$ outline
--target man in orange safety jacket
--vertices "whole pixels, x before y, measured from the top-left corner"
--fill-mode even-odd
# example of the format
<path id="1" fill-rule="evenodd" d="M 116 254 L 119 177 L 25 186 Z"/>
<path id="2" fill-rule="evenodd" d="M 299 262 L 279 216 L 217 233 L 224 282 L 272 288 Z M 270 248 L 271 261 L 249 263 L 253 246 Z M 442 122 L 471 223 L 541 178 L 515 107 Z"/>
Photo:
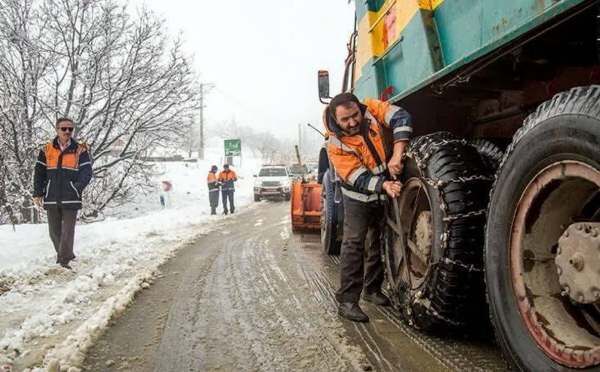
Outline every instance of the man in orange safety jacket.
<path id="1" fill-rule="evenodd" d="M 236 173 L 230 169 L 228 164 L 223 165 L 223 171 L 219 172 L 218 180 L 221 185 L 222 198 L 224 214 L 227 215 L 230 211 L 232 214 L 235 212 L 234 199 L 234 189 L 235 191 L 234 183 L 237 179 Z M 228 209 L 228 200 L 229 202 L 229 211 Z"/>
<path id="2" fill-rule="evenodd" d="M 216 173 L 218 169 L 216 165 L 212 165 L 207 177 L 207 182 L 209 194 L 209 200 L 211 211 L 211 215 L 216 215 L 216 210 L 218 206 L 219 196 L 219 184 Z"/>
<path id="3" fill-rule="evenodd" d="M 403 109 L 385 102 L 367 98 L 363 104 L 352 93 L 342 93 L 333 98 L 326 111 L 325 124 L 328 134 L 327 151 L 338 180 L 340 180 L 344 206 L 344 225 L 341 252 L 341 285 L 335 296 L 339 303 L 338 314 L 353 321 L 365 322 L 369 320 L 358 304 L 362 291 L 364 300 L 382 306 L 389 306 L 389 299 L 380 291 L 383 280 L 383 266 L 381 260 L 381 235 L 383 227 L 384 213 L 382 202 L 386 196 L 394 198 L 400 194 L 401 184 L 395 180 L 402 170 L 402 157 L 412 133 L 411 115 Z M 369 230 L 373 237 L 370 247 L 365 247 L 365 238 Z"/>

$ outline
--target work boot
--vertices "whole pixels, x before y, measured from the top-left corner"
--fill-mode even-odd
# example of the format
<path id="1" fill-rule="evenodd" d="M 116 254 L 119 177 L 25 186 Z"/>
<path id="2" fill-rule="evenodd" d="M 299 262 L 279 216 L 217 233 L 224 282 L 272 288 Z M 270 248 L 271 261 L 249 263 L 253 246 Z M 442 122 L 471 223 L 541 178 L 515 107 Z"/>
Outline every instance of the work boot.
<path id="1" fill-rule="evenodd" d="M 344 302 L 344 303 L 339 304 L 338 309 L 338 315 L 349 320 L 356 322 L 368 322 L 369 318 L 362 310 L 357 303 Z"/>
<path id="2" fill-rule="evenodd" d="M 77 257 L 73 254 L 71 258 L 70 257 L 69 261 L 73 261 L 76 260 Z M 59 264 L 60 264 L 60 261 L 58 257 L 56 259 L 56 263 Z"/>
<path id="3" fill-rule="evenodd" d="M 223 214 L 226 215 L 228 214 L 228 211 L 226 210 L 224 210 Z"/>
<path id="4" fill-rule="evenodd" d="M 69 270 L 73 270 L 71 266 L 70 267 L 69 263 L 60 263 L 60 266 L 64 268 Z"/>
<path id="5" fill-rule="evenodd" d="M 376 293 L 367 294 L 369 293 L 364 293 L 362 297 L 365 301 L 369 302 L 378 306 L 388 306 L 390 305 L 390 301 L 387 296 L 380 292 L 374 292 Z"/>

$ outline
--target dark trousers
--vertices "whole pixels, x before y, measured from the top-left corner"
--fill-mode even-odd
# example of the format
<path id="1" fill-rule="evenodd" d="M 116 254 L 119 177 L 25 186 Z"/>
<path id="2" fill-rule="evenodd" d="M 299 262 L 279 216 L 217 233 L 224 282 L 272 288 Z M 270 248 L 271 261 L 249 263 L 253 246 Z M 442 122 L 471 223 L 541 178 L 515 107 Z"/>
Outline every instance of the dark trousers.
<path id="1" fill-rule="evenodd" d="M 234 190 L 232 189 L 228 190 L 224 189 L 222 191 L 222 200 L 224 213 L 228 213 L 228 200 L 229 202 L 229 210 L 232 214 L 235 210 L 234 201 Z"/>
<path id="2" fill-rule="evenodd" d="M 380 292 L 384 277 L 384 273 L 381 252 L 384 211 L 383 205 L 378 202 L 364 203 L 344 196 L 343 200 L 344 206 L 344 222 L 343 239 L 341 249 L 341 285 L 336 294 L 336 298 L 340 302 L 358 303 L 363 289 L 368 293 Z"/>
<path id="3" fill-rule="evenodd" d="M 59 209 L 49 209 L 47 210 L 49 233 L 57 255 L 57 262 L 63 264 L 68 264 L 75 256 L 73 252 L 74 233 L 77 215 L 77 210 L 74 210 L 58 208 Z"/>
<path id="4" fill-rule="evenodd" d="M 219 189 L 217 188 L 215 189 L 209 190 L 209 201 L 211 209 L 211 214 L 215 214 L 216 212 L 216 208 L 218 207 L 219 199 Z"/>

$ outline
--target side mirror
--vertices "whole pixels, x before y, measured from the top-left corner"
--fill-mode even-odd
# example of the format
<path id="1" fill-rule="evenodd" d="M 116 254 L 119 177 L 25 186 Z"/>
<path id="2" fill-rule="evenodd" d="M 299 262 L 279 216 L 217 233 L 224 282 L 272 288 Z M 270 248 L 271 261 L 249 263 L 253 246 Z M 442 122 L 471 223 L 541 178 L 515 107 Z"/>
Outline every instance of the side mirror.
<path id="1" fill-rule="evenodd" d="M 318 73 L 318 81 L 319 99 L 321 103 L 327 103 L 322 100 L 331 98 L 330 95 L 329 90 L 330 86 L 329 79 L 329 74 L 327 70 L 319 70 Z"/>

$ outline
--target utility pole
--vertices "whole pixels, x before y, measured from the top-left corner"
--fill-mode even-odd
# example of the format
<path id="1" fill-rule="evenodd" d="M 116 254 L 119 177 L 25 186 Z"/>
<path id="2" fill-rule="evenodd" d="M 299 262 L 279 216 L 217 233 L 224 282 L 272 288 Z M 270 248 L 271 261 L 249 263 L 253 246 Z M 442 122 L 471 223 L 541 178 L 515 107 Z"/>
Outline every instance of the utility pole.
<path id="1" fill-rule="evenodd" d="M 204 96 L 208 91 L 210 89 L 214 87 L 214 84 L 208 83 L 200 83 L 200 98 L 199 96 L 200 103 L 200 134 L 199 149 L 198 156 L 199 160 L 204 160 L 204 152 L 205 148 L 204 139 Z M 207 89 L 207 91 L 204 90 Z"/>
<path id="2" fill-rule="evenodd" d="M 302 148 L 302 124 L 299 123 L 298 126 L 298 146 L 301 150 Z"/>

